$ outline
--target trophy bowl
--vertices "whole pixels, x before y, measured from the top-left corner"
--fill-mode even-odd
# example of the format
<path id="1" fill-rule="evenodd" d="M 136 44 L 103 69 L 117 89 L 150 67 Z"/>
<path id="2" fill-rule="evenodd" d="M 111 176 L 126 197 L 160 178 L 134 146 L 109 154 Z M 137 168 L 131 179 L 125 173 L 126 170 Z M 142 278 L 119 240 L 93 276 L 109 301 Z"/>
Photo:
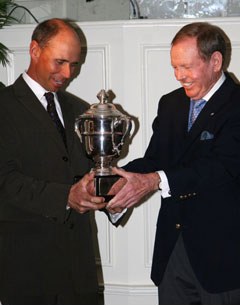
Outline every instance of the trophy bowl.
<path id="1" fill-rule="evenodd" d="M 130 133 L 132 126 L 131 118 L 119 112 L 113 104 L 109 102 L 109 95 L 106 91 L 102 89 L 97 96 L 100 102 L 91 106 L 86 112 L 76 118 L 75 125 L 75 130 L 83 145 L 87 154 L 94 162 L 94 168 L 91 170 L 95 172 L 95 181 L 96 195 L 103 196 L 107 201 L 111 197 L 107 194 L 112 185 L 116 182 L 119 177 L 112 172 L 112 163 L 114 159 L 119 157 L 126 138 Z"/>

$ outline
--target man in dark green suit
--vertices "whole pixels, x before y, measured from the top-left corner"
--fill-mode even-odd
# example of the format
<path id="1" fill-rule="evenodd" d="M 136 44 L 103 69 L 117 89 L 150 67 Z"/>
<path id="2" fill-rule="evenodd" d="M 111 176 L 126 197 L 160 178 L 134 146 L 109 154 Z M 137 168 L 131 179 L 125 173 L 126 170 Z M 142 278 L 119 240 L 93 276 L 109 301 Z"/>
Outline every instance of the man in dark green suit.
<path id="1" fill-rule="evenodd" d="M 60 19 L 52 19 L 39 24 L 33 32 L 30 48 L 31 61 L 28 70 L 21 75 L 13 85 L 7 87 L 1 91 L 0 134 L 0 300 L 3 305 L 49 305 L 53 304 L 70 305 L 97 305 L 97 279 L 90 224 L 88 211 L 104 208 L 104 199 L 91 194 L 88 187 L 93 182 L 93 175 L 88 173 L 92 164 L 86 156 L 83 148 L 74 131 L 75 118 L 86 110 L 86 106 L 80 100 L 66 92 L 60 90 L 72 76 L 79 64 L 81 45 L 77 30 L 73 24 Z M 52 92 L 59 119 L 65 128 L 66 138 L 66 146 L 48 113 L 45 92 Z M 77 183 L 78 177 L 84 177 Z"/>

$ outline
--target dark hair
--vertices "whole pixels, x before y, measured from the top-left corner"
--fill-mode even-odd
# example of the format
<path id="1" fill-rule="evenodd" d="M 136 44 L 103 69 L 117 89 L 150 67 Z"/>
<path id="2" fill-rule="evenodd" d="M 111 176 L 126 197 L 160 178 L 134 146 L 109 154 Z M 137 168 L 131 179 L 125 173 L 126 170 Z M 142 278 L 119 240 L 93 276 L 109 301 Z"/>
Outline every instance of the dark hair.
<path id="1" fill-rule="evenodd" d="M 42 47 L 46 46 L 50 39 L 56 36 L 62 30 L 67 28 L 73 31 L 78 35 L 77 27 L 75 26 L 73 22 L 67 19 L 53 18 L 55 19 L 52 19 L 46 20 L 38 24 L 34 31 L 33 30 L 32 38 L 30 39 L 37 41 L 40 46 Z"/>
<path id="2" fill-rule="evenodd" d="M 201 58 L 206 61 L 210 59 L 212 54 L 216 51 L 218 51 L 222 54 L 223 60 L 223 64 L 226 60 L 227 46 L 227 41 L 230 45 L 230 41 L 224 31 L 218 27 L 214 25 L 210 24 L 206 22 L 195 22 L 186 25 L 180 29 L 173 39 L 171 44 L 172 46 L 181 40 L 185 39 L 187 37 L 191 37 L 196 38 L 198 51 Z"/>

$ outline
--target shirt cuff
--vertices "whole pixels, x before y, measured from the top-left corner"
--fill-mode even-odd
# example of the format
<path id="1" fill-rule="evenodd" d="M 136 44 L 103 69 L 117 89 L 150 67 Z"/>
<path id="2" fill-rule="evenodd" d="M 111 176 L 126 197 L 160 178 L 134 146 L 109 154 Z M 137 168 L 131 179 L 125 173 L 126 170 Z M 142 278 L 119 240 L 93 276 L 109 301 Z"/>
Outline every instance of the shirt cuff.
<path id="1" fill-rule="evenodd" d="M 171 197 L 171 194 L 169 185 L 167 177 L 164 171 L 160 170 L 162 171 L 158 171 L 158 173 L 160 177 L 161 180 L 159 184 L 159 189 L 161 190 L 161 194 L 163 198 Z"/>
<path id="2" fill-rule="evenodd" d="M 108 213 L 112 223 L 116 223 L 125 213 L 127 210 L 127 208 L 126 208 L 120 213 L 115 213 L 113 214 L 109 212 L 110 213 Z"/>

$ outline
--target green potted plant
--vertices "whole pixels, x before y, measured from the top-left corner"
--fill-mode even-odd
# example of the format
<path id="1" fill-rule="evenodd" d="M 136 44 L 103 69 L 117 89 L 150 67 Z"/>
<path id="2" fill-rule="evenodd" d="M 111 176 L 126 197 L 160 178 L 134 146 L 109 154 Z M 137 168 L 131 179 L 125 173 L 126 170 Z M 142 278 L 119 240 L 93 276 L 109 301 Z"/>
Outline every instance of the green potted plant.
<path id="1" fill-rule="evenodd" d="M 32 16 L 34 20 L 38 23 L 38 21 L 26 7 L 18 5 L 19 4 L 14 3 L 14 0 L 0 0 L 0 29 L 1 29 L 5 26 L 14 24 L 22 22 L 16 18 L 12 15 L 16 8 L 21 8 L 23 9 Z M 0 64 L 4 66 L 6 66 L 9 62 L 8 54 L 10 51 L 7 46 L 6 46 L 0 42 Z M 1 81 L 0 83 L 0 87 L 3 87 L 4 85 Z"/>
<path id="2" fill-rule="evenodd" d="M 17 5 L 11 0 L 0 0 L 0 29 L 7 25 L 9 25 L 15 22 L 16 22 L 16 20 L 11 14 L 12 9 Z M 8 55 L 9 50 L 5 45 L 0 42 L 0 65 L 1 63 L 4 67 L 9 62 Z"/>

